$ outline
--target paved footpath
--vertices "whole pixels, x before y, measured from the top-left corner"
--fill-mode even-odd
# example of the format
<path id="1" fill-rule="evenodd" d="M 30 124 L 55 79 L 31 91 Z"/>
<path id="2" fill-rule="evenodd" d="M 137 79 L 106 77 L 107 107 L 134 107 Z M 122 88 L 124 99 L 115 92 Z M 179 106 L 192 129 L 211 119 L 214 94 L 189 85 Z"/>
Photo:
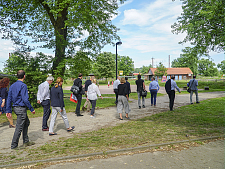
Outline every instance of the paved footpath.
<path id="1" fill-rule="evenodd" d="M 55 124 L 54 131 L 59 134 L 55 136 L 49 136 L 48 132 L 44 132 L 41 130 L 42 122 L 42 117 L 30 118 L 30 124 L 28 133 L 30 140 L 36 143 L 33 147 L 32 145 L 31 148 L 38 147 L 48 142 L 57 140 L 61 137 L 66 137 L 68 138 L 73 136 L 74 134 L 82 132 L 86 132 L 99 129 L 103 127 L 112 126 L 116 125 L 120 123 L 124 123 L 128 120 L 120 120 L 117 112 L 116 106 L 108 108 L 96 110 L 96 118 L 94 119 L 90 118 L 90 115 L 86 112 L 80 112 L 85 116 L 79 117 L 75 116 L 74 112 L 67 112 L 68 117 L 70 126 L 75 126 L 75 130 L 70 133 L 67 132 L 62 118 L 58 115 L 57 119 Z M 137 100 L 130 100 L 133 102 L 130 105 L 131 111 L 129 115 L 131 119 L 136 119 L 158 113 L 169 110 L 169 100 L 167 95 L 157 98 L 157 106 L 155 107 L 150 106 L 150 100 L 146 98 L 146 108 L 138 109 Z M 1 137 L 0 142 L 0 153 L 6 153 L 10 154 L 13 150 L 10 149 L 10 146 L 14 131 L 14 128 L 9 128 L 7 123 L 5 124 L 0 124 L 0 133 Z M 189 104 L 189 94 L 182 94 L 176 95 L 175 103 L 174 108 Z M 224 97 L 224 92 L 213 92 L 209 93 L 200 93 L 199 96 L 200 101 L 207 99 L 219 97 Z M 113 91 L 111 87 L 107 89 L 105 86 L 103 90 L 100 85 L 100 91 L 109 90 Z M 21 146 L 23 142 L 21 137 L 19 142 L 19 146 Z M 161 91 L 164 92 L 164 89 Z"/>

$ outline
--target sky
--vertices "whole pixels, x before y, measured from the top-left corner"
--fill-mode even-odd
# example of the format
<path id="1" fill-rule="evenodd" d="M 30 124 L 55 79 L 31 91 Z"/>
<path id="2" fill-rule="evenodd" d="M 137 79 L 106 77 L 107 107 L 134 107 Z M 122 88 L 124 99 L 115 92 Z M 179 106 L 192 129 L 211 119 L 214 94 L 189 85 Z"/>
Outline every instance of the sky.
<path id="1" fill-rule="evenodd" d="M 177 43 L 184 39 L 186 33 L 176 35 L 171 32 L 171 25 L 177 21 L 177 17 L 181 15 L 182 11 L 182 3 L 178 0 L 173 1 L 171 0 L 127 0 L 124 4 L 120 4 L 118 11 L 118 15 L 112 17 L 112 23 L 121 30 L 117 32 L 121 39 L 122 45 L 118 46 L 117 51 L 118 55 L 123 56 L 129 56 L 134 62 L 134 67 L 137 68 L 148 65 L 152 64 L 152 57 L 153 59 L 153 67 L 156 67 L 161 61 L 165 67 L 169 67 L 169 55 L 170 57 L 170 67 L 172 61 L 177 58 L 182 54 L 181 50 L 188 46 L 190 47 L 192 46 L 188 43 L 182 45 Z M 4 40 L 0 39 L 0 70 L 4 69 L 3 68 L 4 62 L 8 59 L 10 51 L 12 53 L 14 49 L 13 44 L 10 40 Z M 209 52 L 209 54 L 213 62 L 217 64 L 224 60 L 224 53 Z M 116 47 L 111 45 L 106 45 L 102 50 L 102 52 L 109 52 L 116 53 Z M 39 49 L 38 52 L 42 51 L 44 53 L 48 55 L 50 54 L 54 55 L 53 51 L 45 49 Z"/>

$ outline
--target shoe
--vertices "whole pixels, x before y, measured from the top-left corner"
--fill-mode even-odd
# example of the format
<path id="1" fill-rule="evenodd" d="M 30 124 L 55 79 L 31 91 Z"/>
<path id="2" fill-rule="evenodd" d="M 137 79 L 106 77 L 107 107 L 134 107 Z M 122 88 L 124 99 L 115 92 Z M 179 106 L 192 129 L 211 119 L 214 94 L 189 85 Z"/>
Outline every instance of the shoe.
<path id="1" fill-rule="evenodd" d="M 193 104 L 192 102 L 191 104 Z"/>
<path id="2" fill-rule="evenodd" d="M 141 106 L 144 108 L 145 108 L 145 105 Z"/>
<path id="3" fill-rule="evenodd" d="M 141 109 L 141 106 L 139 106 L 139 109 Z"/>
<path id="4" fill-rule="evenodd" d="M 21 150 L 26 148 L 22 146 L 23 147 L 19 147 L 11 148 L 13 150 Z"/>
<path id="5" fill-rule="evenodd" d="M 153 106 L 156 107 L 156 105 Z"/>
<path id="6" fill-rule="evenodd" d="M 196 102 L 197 104 L 201 102 Z"/>
<path id="7" fill-rule="evenodd" d="M 173 109 L 169 111 L 175 111 Z"/>
<path id="8" fill-rule="evenodd" d="M 24 147 L 30 146 L 35 144 L 35 142 L 30 141 L 28 142 L 23 144 L 23 148 Z"/>
<path id="9" fill-rule="evenodd" d="M 131 118 L 128 117 L 124 117 L 129 120 Z"/>
<path id="10" fill-rule="evenodd" d="M 9 128 L 15 128 L 15 125 L 9 125 Z"/>
<path id="11" fill-rule="evenodd" d="M 49 136 L 57 135 L 57 133 L 49 133 Z"/>
<path id="12" fill-rule="evenodd" d="M 124 119 L 120 118 L 118 119 L 122 120 Z"/>
<path id="13" fill-rule="evenodd" d="M 72 126 L 71 129 L 68 129 L 67 132 L 71 132 L 70 131 L 74 130 L 75 126 Z"/>
<path id="14" fill-rule="evenodd" d="M 153 104 L 150 105 L 153 106 Z"/>
<path id="15" fill-rule="evenodd" d="M 81 114 L 77 114 L 77 116 L 84 116 Z"/>
<path id="16" fill-rule="evenodd" d="M 90 118 L 95 118 L 95 116 L 90 116 Z"/>
<path id="17" fill-rule="evenodd" d="M 49 128 L 44 128 L 46 129 L 42 129 L 42 131 L 49 131 Z"/>

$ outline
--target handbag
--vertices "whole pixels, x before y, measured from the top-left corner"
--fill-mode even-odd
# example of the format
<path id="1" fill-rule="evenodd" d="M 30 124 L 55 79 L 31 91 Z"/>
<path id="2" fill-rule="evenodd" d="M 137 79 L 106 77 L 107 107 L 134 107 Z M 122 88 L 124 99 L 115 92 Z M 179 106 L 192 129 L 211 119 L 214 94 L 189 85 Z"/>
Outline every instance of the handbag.
<path id="1" fill-rule="evenodd" d="M 73 92 L 74 95 L 79 93 L 79 89 L 80 90 L 78 86 L 74 85 L 73 84 L 70 90 L 72 92 Z"/>
<path id="2" fill-rule="evenodd" d="M 71 101 L 75 103 L 77 103 L 77 100 L 76 96 L 71 93 L 70 100 Z"/>
<path id="3" fill-rule="evenodd" d="M 190 88 L 192 85 L 194 81 L 193 79 L 191 86 L 189 86 L 189 88 L 187 90 L 188 93 L 191 93 L 191 88 Z"/>
<path id="4" fill-rule="evenodd" d="M 147 95 L 147 91 L 143 89 L 141 93 L 142 97 L 146 97 Z"/>

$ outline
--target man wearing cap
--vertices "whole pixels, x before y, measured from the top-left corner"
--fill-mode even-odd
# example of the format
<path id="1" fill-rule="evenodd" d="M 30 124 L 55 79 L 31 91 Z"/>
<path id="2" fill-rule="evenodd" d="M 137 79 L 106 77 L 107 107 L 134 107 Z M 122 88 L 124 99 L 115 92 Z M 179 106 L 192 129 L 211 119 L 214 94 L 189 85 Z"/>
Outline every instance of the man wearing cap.
<path id="1" fill-rule="evenodd" d="M 43 118 L 42 127 L 42 131 L 49 131 L 49 127 L 47 126 L 47 122 L 49 118 L 51 112 L 50 105 L 50 92 L 49 87 L 52 83 L 54 81 L 54 77 L 52 76 L 48 76 L 50 77 L 47 77 L 46 81 L 42 83 L 38 86 L 37 99 L 37 103 L 42 105 L 43 109 Z"/>

